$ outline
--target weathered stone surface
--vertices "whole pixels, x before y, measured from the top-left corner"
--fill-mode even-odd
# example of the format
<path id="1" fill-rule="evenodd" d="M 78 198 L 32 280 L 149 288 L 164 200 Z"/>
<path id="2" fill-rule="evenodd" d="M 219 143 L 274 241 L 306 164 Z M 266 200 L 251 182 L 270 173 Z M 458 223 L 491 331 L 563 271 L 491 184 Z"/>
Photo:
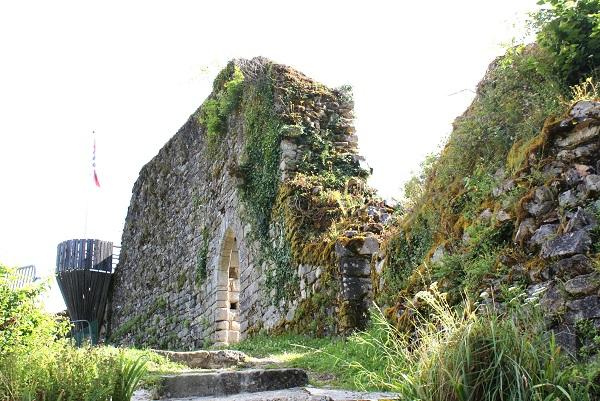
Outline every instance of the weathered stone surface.
<path id="1" fill-rule="evenodd" d="M 499 210 L 496 214 L 496 220 L 499 222 L 503 222 L 511 220 L 512 218 L 510 214 L 503 210 Z"/>
<path id="2" fill-rule="evenodd" d="M 565 298 L 559 289 L 555 284 L 550 284 L 547 288 L 542 297 L 540 301 L 540 306 L 545 312 L 547 314 L 551 316 L 556 316 L 561 314 L 564 310 L 566 302 Z"/>
<path id="3" fill-rule="evenodd" d="M 347 300 L 360 300 L 364 299 L 365 295 L 368 294 L 371 289 L 371 282 L 370 278 L 346 277 L 342 277 L 342 290 L 341 295 L 342 299 Z"/>
<path id="4" fill-rule="evenodd" d="M 580 119 L 589 118 L 593 118 L 600 119 L 600 102 L 586 100 L 577 102 L 568 113 L 572 117 Z"/>
<path id="5" fill-rule="evenodd" d="M 181 399 L 168 399 L 168 401 L 367 401 L 389 401 L 400 400 L 399 396 L 393 393 L 375 392 L 359 392 L 326 388 L 304 387 L 290 389 L 269 391 L 250 393 L 243 393 L 227 396 L 196 397 Z M 150 392 L 143 390 L 139 390 L 134 393 L 132 401 L 149 401 L 153 399 Z"/>
<path id="6" fill-rule="evenodd" d="M 245 354 L 239 351 L 229 350 L 224 350 L 210 351 L 204 350 L 185 352 L 180 352 L 157 350 L 153 351 L 164 356 L 174 362 L 183 364 L 193 369 L 215 369 L 228 368 L 239 365 L 245 362 L 247 358 Z"/>
<path id="7" fill-rule="evenodd" d="M 361 255 L 371 255 L 376 253 L 379 249 L 379 241 L 374 236 L 365 238 L 364 242 L 362 246 L 359 250 L 358 253 Z"/>
<path id="8" fill-rule="evenodd" d="M 587 160 L 593 158 L 598 151 L 600 147 L 599 143 L 591 143 L 584 145 L 580 146 L 573 149 L 565 149 L 560 151 L 557 155 L 557 159 L 562 161 Z"/>
<path id="9" fill-rule="evenodd" d="M 578 276 L 567 281 L 564 286 L 565 290 L 572 296 L 579 296 L 590 295 L 595 292 L 600 288 L 600 273 L 595 272 L 590 274 Z"/>
<path id="10" fill-rule="evenodd" d="M 573 324 L 582 319 L 591 319 L 600 318 L 600 298 L 596 295 L 592 295 L 581 299 L 579 299 L 566 302 L 567 312 L 565 315 L 565 323 Z"/>
<path id="11" fill-rule="evenodd" d="M 584 230 L 580 230 L 574 232 L 561 235 L 544 243 L 540 252 L 540 256 L 545 259 L 557 257 L 564 257 L 576 254 L 582 254 L 587 252 L 591 244 L 591 239 L 588 233 Z"/>
<path id="12" fill-rule="evenodd" d="M 541 226 L 538 230 L 536 230 L 534 234 L 529 241 L 529 245 L 540 246 L 549 239 L 553 237 L 556 233 L 559 225 L 557 224 L 546 224 Z"/>
<path id="13" fill-rule="evenodd" d="M 570 355 L 575 356 L 577 351 L 577 337 L 576 333 L 575 328 L 566 324 L 560 324 L 552 330 L 554 334 L 557 344 L 565 351 Z"/>
<path id="14" fill-rule="evenodd" d="M 583 128 L 575 130 L 570 132 L 570 134 L 563 138 L 558 138 L 555 143 L 558 146 L 562 148 L 574 148 L 582 144 L 590 141 L 597 138 L 600 134 L 600 126 L 587 126 Z"/>
<path id="15" fill-rule="evenodd" d="M 371 268 L 369 260 L 365 258 L 359 257 L 344 257 L 340 259 L 340 270 L 344 276 L 360 277 L 370 277 L 371 272 Z"/>
<path id="16" fill-rule="evenodd" d="M 478 217 L 480 220 L 487 221 L 491 220 L 493 213 L 491 209 L 487 208 L 480 213 Z"/>
<path id="17" fill-rule="evenodd" d="M 439 245 L 435 250 L 431 257 L 431 261 L 432 263 L 436 263 L 442 259 L 445 255 L 446 251 L 445 252 L 445 248 L 443 245 Z"/>
<path id="18" fill-rule="evenodd" d="M 189 373 L 178 375 L 172 375 L 162 376 L 162 382 L 159 388 L 159 395 L 163 398 L 175 398 L 232 395 L 247 392 L 271 391 L 304 386 L 308 384 L 308 378 L 305 372 L 299 369 L 273 369 L 271 370 L 258 370 L 230 371 L 211 373 Z"/>
<path id="19" fill-rule="evenodd" d="M 593 230 L 597 227 L 597 221 L 595 217 L 581 208 L 579 208 L 570 218 L 568 222 L 565 227 L 564 232 L 568 233 L 573 232 L 579 230 L 584 230 L 589 232 Z"/>
<path id="20" fill-rule="evenodd" d="M 581 182 L 583 178 L 576 168 L 571 168 L 564 172 L 563 175 L 563 179 L 565 183 L 568 187 L 572 187 L 576 185 Z"/>
<path id="21" fill-rule="evenodd" d="M 555 278 L 559 278 L 565 280 L 572 278 L 579 275 L 591 273 L 593 270 L 593 265 L 591 259 L 584 255 L 579 254 L 571 257 L 559 260 L 546 266 L 541 272 L 541 277 L 545 280 L 549 280 Z"/>
<path id="22" fill-rule="evenodd" d="M 589 193 L 592 193 L 596 194 L 600 192 L 600 176 L 595 174 L 590 174 L 584 178 L 584 181 L 586 189 Z"/>
<path id="23" fill-rule="evenodd" d="M 567 208 L 576 206 L 578 204 L 579 200 L 576 195 L 574 190 L 569 190 L 560 194 L 558 200 L 559 198 L 559 206 L 564 207 L 562 208 Z"/>
<path id="24" fill-rule="evenodd" d="M 536 228 L 535 224 L 535 220 L 532 218 L 527 218 L 520 223 L 515 236 L 514 242 L 518 244 L 522 243 L 533 234 Z"/>

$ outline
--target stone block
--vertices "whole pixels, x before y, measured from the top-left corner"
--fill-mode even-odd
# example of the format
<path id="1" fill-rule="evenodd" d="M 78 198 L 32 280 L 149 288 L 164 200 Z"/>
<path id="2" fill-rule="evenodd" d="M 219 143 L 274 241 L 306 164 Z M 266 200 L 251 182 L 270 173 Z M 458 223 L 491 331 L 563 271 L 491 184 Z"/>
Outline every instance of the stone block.
<path id="1" fill-rule="evenodd" d="M 591 141 L 597 138 L 600 134 L 600 126 L 588 126 L 581 129 L 576 129 L 571 131 L 567 136 L 562 138 L 558 138 L 555 143 L 558 147 L 565 148 L 574 148 L 580 145 Z"/>
<path id="2" fill-rule="evenodd" d="M 553 237 L 556 233 L 558 229 L 559 225 L 557 224 L 545 224 L 535 231 L 534 235 L 530 238 L 529 244 L 535 246 L 539 246 L 543 244 L 547 240 Z"/>
<path id="3" fill-rule="evenodd" d="M 216 331 L 227 330 L 229 329 L 229 324 L 230 322 L 226 320 L 222 320 L 224 321 L 220 321 L 216 322 L 214 326 Z"/>
<path id="4" fill-rule="evenodd" d="M 591 244 L 591 239 L 589 234 L 584 230 L 581 230 L 561 235 L 544 243 L 540 252 L 540 256 L 545 259 L 557 257 L 564 257 L 571 256 L 575 254 L 583 254 L 587 252 Z"/>
<path id="5" fill-rule="evenodd" d="M 559 195 L 559 206 L 563 207 L 564 208 L 568 208 L 573 207 L 577 205 L 579 201 L 576 195 L 574 190 L 571 189 L 564 192 Z"/>
<path id="6" fill-rule="evenodd" d="M 565 304 L 566 301 L 560 290 L 554 284 L 550 284 L 544 292 L 542 297 L 540 301 L 540 306 L 546 315 L 551 316 L 557 316 L 564 312 Z"/>
<path id="7" fill-rule="evenodd" d="M 596 194 L 600 192 L 600 175 L 592 174 L 588 175 L 584 178 L 585 187 L 588 192 Z"/>
<path id="8" fill-rule="evenodd" d="M 240 336 L 240 335 L 239 331 L 228 330 L 227 333 L 228 343 L 230 344 L 234 344 L 238 342 L 239 342 Z"/>
<path id="9" fill-rule="evenodd" d="M 362 300 L 370 291 L 372 286 L 371 284 L 371 280 L 367 278 L 348 277 L 344 277 L 342 280 L 341 298 L 345 300 Z"/>
<path id="10" fill-rule="evenodd" d="M 371 271 L 370 260 L 365 258 L 355 257 L 340 257 L 340 270 L 342 275 L 354 277 L 370 277 Z"/>
<path id="11" fill-rule="evenodd" d="M 364 241 L 362 247 L 359 249 L 358 253 L 362 255 L 371 255 L 375 253 L 379 250 L 379 243 L 376 237 L 367 237 Z"/>
<path id="12" fill-rule="evenodd" d="M 587 100 L 577 102 L 569 111 L 569 115 L 575 118 L 582 118 L 591 117 L 596 119 L 600 118 L 600 102 L 593 101 Z"/>
<path id="13" fill-rule="evenodd" d="M 533 234 L 536 228 L 535 224 L 535 220 L 532 218 L 528 218 L 521 221 L 515 235 L 514 241 L 516 244 L 520 244 L 528 238 Z"/>
<path id="14" fill-rule="evenodd" d="M 220 321 L 224 321 L 229 320 L 229 312 L 228 308 L 216 308 L 214 313 L 215 319 L 216 322 Z"/>
<path id="15" fill-rule="evenodd" d="M 590 274 L 578 276 L 572 279 L 567 281 L 564 286 L 565 290 L 572 296 L 579 296 L 590 295 L 595 292 L 600 288 L 600 273 L 595 272 Z"/>
<path id="16" fill-rule="evenodd" d="M 228 330 L 219 330 L 214 333 L 214 338 L 215 342 L 226 343 L 227 343 L 228 337 Z"/>
<path id="17" fill-rule="evenodd" d="M 219 274 L 217 274 L 217 286 L 223 288 L 227 288 L 229 284 L 229 279 L 226 273 L 222 272 L 219 272 Z"/>
<path id="18" fill-rule="evenodd" d="M 573 324 L 582 319 L 595 319 L 600 318 L 600 299 L 595 294 L 584 298 L 567 302 L 567 312 L 565 315 L 565 323 Z"/>

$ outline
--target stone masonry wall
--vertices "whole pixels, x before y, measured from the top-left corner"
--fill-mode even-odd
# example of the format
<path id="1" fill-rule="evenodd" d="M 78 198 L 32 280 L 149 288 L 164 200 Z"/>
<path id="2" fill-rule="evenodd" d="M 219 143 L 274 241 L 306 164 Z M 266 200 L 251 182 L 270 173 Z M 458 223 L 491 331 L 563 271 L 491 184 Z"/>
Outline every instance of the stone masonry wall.
<path id="1" fill-rule="evenodd" d="M 209 150 L 206 128 L 198 119 L 196 112 L 150 162 L 143 167 L 132 191 L 132 197 L 124 228 L 120 261 L 113 280 L 108 316 L 108 334 L 114 342 L 166 349 L 195 349 L 212 343 L 223 344 L 232 343 L 259 329 L 268 329 L 293 320 L 299 303 L 320 288 L 323 266 L 293 262 L 290 269 L 297 278 L 299 297 L 291 296 L 274 306 L 271 293 L 265 287 L 265 273 L 268 269 L 260 245 L 250 233 L 254 228 L 249 221 L 239 190 L 240 178 L 236 169 L 242 162 L 247 139 L 245 121 L 239 109 L 227 116 L 225 134 L 219 138 L 220 152 L 216 158 Z M 378 249 L 378 240 L 367 240 L 368 246 L 353 250 L 338 246 L 342 275 L 336 278 L 344 288 L 339 301 L 349 303 L 355 317 L 346 326 L 360 326 L 358 320 L 365 319 L 370 297 L 370 257 Z M 317 102 L 319 109 L 305 109 L 299 118 L 307 128 L 319 130 L 319 123 L 325 124 L 335 117 L 336 131 L 343 132 L 343 140 L 331 144 L 353 156 L 352 163 L 359 161 L 352 119 L 352 106 L 341 99 Z M 284 139 L 280 143 L 281 158 L 279 168 L 282 182 L 293 178 L 310 149 L 290 132 L 301 128 L 282 125 Z M 261 59 L 236 62 L 246 77 L 245 85 L 253 85 L 271 63 Z M 286 88 L 275 85 L 275 110 L 280 113 L 291 107 L 283 103 Z M 275 70 L 301 75 L 283 66 L 273 65 Z M 272 241 L 282 240 L 276 230 L 271 230 Z"/>
<path id="2" fill-rule="evenodd" d="M 573 106 L 567 117 L 550 125 L 545 128 L 548 138 L 544 158 L 538 162 L 543 164 L 544 183 L 534 187 L 528 196 L 522 200 L 520 215 L 514 240 L 516 245 L 521 247 L 527 256 L 526 260 L 517 260 L 506 256 L 502 262 L 512 267 L 513 279 L 521 279 L 528 283 L 527 290 L 529 300 L 538 300 L 559 343 L 571 353 L 576 353 L 588 340 L 577 331 L 578 322 L 586 321 L 593 327 L 600 328 L 600 276 L 597 270 L 598 242 L 598 219 L 600 209 L 600 103 L 583 101 Z M 509 179 L 499 188 L 510 188 L 514 183 Z"/>

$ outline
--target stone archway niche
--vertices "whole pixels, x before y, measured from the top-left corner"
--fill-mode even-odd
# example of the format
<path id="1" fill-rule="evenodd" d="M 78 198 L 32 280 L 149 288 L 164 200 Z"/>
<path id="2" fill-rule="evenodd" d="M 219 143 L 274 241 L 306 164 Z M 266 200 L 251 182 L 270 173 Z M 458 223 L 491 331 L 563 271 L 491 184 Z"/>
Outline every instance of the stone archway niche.
<path id="1" fill-rule="evenodd" d="M 239 304 L 240 280 L 240 267 L 237 240 L 232 230 L 227 229 L 219 258 L 219 264 L 217 272 L 217 302 L 215 313 L 215 321 L 216 325 L 215 338 L 215 345 L 226 345 L 239 342 L 240 337 Z"/>

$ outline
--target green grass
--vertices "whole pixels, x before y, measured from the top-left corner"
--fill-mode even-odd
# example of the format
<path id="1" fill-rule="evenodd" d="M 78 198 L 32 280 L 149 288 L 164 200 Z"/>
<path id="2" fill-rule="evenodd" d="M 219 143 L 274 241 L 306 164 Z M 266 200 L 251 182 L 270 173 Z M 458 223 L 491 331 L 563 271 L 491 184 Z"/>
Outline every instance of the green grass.
<path id="1" fill-rule="evenodd" d="M 390 324 L 381 311 L 374 310 L 372 326 L 365 332 L 357 333 L 347 338 L 321 339 L 289 334 L 277 336 L 258 335 L 234 347 L 256 358 L 267 358 L 276 366 L 303 368 L 310 372 L 311 384 L 362 390 L 385 390 L 399 393 L 402 400 L 413 401 L 590 401 L 599 395 L 597 385 L 599 368 L 597 362 L 589 364 L 575 362 L 562 353 L 536 307 L 519 304 L 502 312 L 486 307 L 473 308 L 467 300 L 460 308 L 451 307 L 442 293 L 433 285 L 430 290 L 418 293 L 412 305 L 414 330 L 410 333 L 400 331 Z"/>
<path id="2" fill-rule="evenodd" d="M 265 358 L 274 362 L 271 367 L 281 367 L 300 368 L 311 372 L 310 377 L 311 384 L 358 390 L 363 389 L 377 390 L 376 386 L 369 385 L 364 381 L 356 380 L 360 365 L 372 370 L 379 370 L 384 366 L 377 350 L 367 348 L 356 339 L 359 337 L 353 336 L 346 339 L 340 337 L 326 338 L 316 338 L 308 336 L 289 334 L 275 336 L 271 335 L 260 334 L 237 344 L 231 348 L 242 351 L 254 358 Z"/>

